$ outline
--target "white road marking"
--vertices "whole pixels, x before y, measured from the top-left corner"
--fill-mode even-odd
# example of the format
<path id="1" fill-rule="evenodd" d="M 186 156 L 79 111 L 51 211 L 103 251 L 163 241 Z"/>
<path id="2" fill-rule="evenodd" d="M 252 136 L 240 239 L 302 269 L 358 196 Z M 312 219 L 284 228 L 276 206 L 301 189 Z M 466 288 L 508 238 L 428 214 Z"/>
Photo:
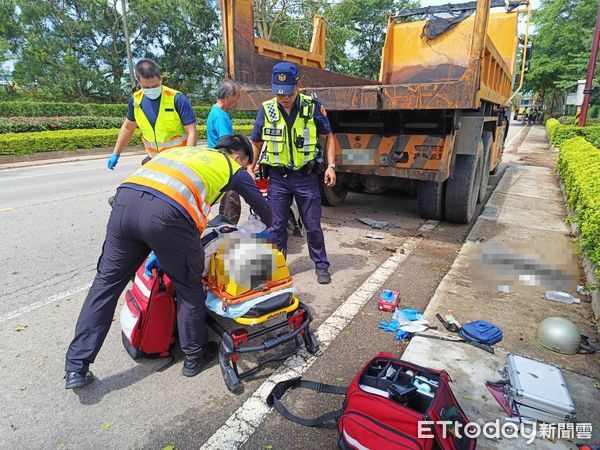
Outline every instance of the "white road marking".
<path id="1" fill-rule="evenodd" d="M 278 382 L 303 375 L 312 365 L 317 357 L 309 354 L 303 347 L 296 356 L 289 358 L 264 382 L 258 388 L 250 398 L 232 414 L 225 424 L 214 433 L 201 448 L 208 450 L 236 449 L 245 443 L 261 424 L 270 410 L 266 403 L 266 398 L 272 389 Z M 325 351 L 338 335 L 385 282 L 419 245 L 424 237 L 409 237 L 402 246 L 368 277 L 366 281 L 340 305 L 332 315 L 321 324 L 316 333 L 320 346 L 320 354 Z M 419 229 L 419 233 L 430 233 L 437 225 L 438 221 L 427 221 Z"/>
<path id="2" fill-rule="evenodd" d="M 23 315 L 30 312 L 42 307 L 72 296 L 82 291 L 86 290 L 90 288 L 92 283 L 90 283 L 56 294 L 49 297 L 43 300 L 36 302 L 0 316 L 0 323 L 10 320 Z"/>
<path id="3" fill-rule="evenodd" d="M 0 212 L 5 212 L 13 210 L 15 208 L 10 208 L 10 207 L 8 208 L 0 208 Z"/>

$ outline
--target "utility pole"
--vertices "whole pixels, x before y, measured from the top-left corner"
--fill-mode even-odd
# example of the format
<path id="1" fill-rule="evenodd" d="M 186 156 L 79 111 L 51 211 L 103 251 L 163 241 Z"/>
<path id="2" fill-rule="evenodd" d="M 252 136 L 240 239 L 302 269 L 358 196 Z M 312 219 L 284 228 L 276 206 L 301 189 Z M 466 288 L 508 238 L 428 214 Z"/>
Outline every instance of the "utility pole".
<path id="1" fill-rule="evenodd" d="M 579 120 L 576 122 L 580 127 L 584 127 L 586 124 L 591 94 L 592 94 L 592 84 L 594 76 L 600 41 L 600 4 L 598 9 L 595 29 L 589 61 L 584 92 L 583 102 L 581 107 Z"/>
<path id="2" fill-rule="evenodd" d="M 126 5 L 126 0 L 120 0 L 121 5 L 122 9 L 122 19 L 123 23 L 125 40 L 127 56 L 129 68 L 130 81 L 131 85 L 131 93 L 135 93 L 136 89 L 135 79 L 134 72 L 130 44 L 129 33 L 126 16 L 127 16 Z"/>

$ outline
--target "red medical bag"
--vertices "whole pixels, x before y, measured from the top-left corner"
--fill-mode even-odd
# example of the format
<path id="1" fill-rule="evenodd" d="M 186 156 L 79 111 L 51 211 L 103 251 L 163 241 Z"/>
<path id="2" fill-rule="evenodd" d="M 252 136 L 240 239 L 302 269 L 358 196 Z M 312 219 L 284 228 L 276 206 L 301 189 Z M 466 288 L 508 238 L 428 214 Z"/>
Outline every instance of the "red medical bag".
<path id="1" fill-rule="evenodd" d="M 122 308 L 120 316 L 122 331 L 122 342 L 129 355 L 134 359 L 148 355 L 152 355 L 164 357 L 169 356 L 169 350 L 175 339 L 174 334 L 176 318 L 175 297 L 174 286 L 166 274 L 153 270 L 151 278 L 145 275 L 145 264 L 142 264 L 135 275 L 132 288 L 126 291 L 125 303 Z"/>

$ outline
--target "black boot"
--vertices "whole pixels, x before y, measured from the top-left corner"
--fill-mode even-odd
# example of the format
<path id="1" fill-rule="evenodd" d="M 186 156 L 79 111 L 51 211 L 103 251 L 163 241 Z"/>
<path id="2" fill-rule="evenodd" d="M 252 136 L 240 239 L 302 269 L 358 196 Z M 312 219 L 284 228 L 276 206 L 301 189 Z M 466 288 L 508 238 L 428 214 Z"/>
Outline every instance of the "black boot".
<path id="1" fill-rule="evenodd" d="M 329 272 L 328 269 L 320 269 L 318 268 L 314 271 L 316 271 L 317 277 L 317 282 L 320 284 L 327 284 L 331 283 L 331 277 Z"/>
<path id="2" fill-rule="evenodd" d="M 213 341 L 209 341 L 202 349 L 202 350 L 198 355 L 190 356 L 186 356 L 182 370 L 182 374 L 187 377 L 191 377 L 195 376 L 201 372 L 212 359 L 214 359 L 218 352 L 218 345 Z"/>
<path id="3" fill-rule="evenodd" d="M 65 379 L 65 389 L 74 389 L 83 387 L 89 384 L 94 381 L 94 377 L 92 372 L 88 371 L 83 373 L 79 372 L 66 372 Z"/>

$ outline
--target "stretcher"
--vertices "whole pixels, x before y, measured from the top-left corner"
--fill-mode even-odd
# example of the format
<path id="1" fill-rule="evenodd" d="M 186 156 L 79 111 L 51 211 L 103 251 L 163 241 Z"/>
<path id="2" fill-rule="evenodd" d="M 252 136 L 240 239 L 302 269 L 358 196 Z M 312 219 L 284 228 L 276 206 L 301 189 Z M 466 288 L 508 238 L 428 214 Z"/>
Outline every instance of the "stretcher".
<path id="1" fill-rule="evenodd" d="M 319 348 L 318 342 L 310 327 L 312 317 L 307 307 L 294 295 L 293 283 L 283 253 L 271 247 L 273 264 L 268 271 L 269 275 L 264 281 L 250 289 L 233 280 L 226 273 L 226 251 L 223 245 L 219 245 L 217 251 L 210 256 L 209 269 L 203 282 L 207 291 L 207 324 L 221 338 L 218 359 L 225 384 L 230 391 L 237 394 L 243 392 L 242 380 L 257 373 L 270 363 L 284 360 L 296 354 L 304 344 L 308 353 L 315 354 Z M 214 249 L 214 240 L 224 239 L 228 237 L 218 232 L 220 226 L 225 225 L 226 232 L 231 233 L 232 227 L 223 222 L 222 218 L 218 217 L 209 223 L 203 237 L 204 241 L 209 235 Z M 251 353 L 264 354 L 265 357 L 244 370 L 239 367 L 240 358 Z M 279 347 L 285 347 L 285 350 L 277 351 Z M 206 248 L 211 243 L 203 242 Z"/>

